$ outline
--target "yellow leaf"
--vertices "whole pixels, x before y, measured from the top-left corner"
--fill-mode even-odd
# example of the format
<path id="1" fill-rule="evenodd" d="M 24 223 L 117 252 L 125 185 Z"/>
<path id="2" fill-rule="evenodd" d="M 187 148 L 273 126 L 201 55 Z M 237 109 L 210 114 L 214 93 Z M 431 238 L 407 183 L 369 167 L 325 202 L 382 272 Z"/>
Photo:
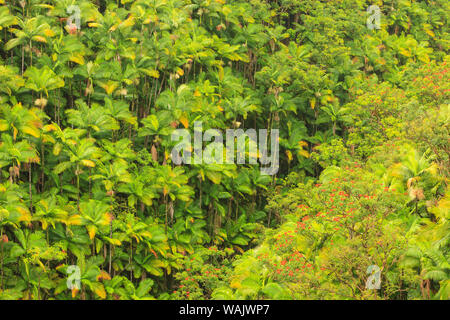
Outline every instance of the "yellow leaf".
<path id="1" fill-rule="evenodd" d="M 96 231 L 96 227 L 91 225 L 90 225 L 86 227 L 88 231 L 89 237 L 91 240 L 95 237 Z"/>
<path id="2" fill-rule="evenodd" d="M 31 163 L 35 163 L 39 164 L 40 163 L 40 159 L 39 156 L 37 156 L 35 157 L 30 158 L 27 160 Z"/>
<path id="3" fill-rule="evenodd" d="M 425 32 L 430 36 L 433 38 L 435 38 L 435 35 L 433 31 L 429 29 L 432 26 L 428 24 L 425 24 L 424 27 Z"/>
<path id="4" fill-rule="evenodd" d="M 58 271 L 66 265 L 62 264 L 61 264 L 57 266 L 56 265 L 55 270 L 57 270 Z"/>
<path id="5" fill-rule="evenodd" d="M 232 14 L 232 10 L 229 6 L 225 5 L 224 7 L 223 5 L 222 12 L 225 16 L 228 16 L 231 12 Z"/>
<path id="6" fill-rule="evenodd" d="M 402 47 L 399 51 L 403 56 L 410 57 L 411 55 L 410 51 L 403 48 Z"/>
<path id="7" fill-rule="evenodd" d="M 134 25 L 135 23 L 134 18 L 135 17 L 131 16 L 129 17 L 120 24 L 120 27 L 129 27 Z"/>
<path id="8" fill-rule="evenodd" d="M 73 288 L 72 291 L 72 298 L 75 298 L 79 290 L 75 288 Z"/>
<path id="9" fill-rule="evenodd" d="M 30 222 L 31 220 L 31 216 L 28 210 L 28 209 L 21 207 L 16 207 L 17 210 L 20 214 L 20 216 L 18 220 L 21 221 Z"/>
<path id="10" fill-rule="evenodd" d="M 50 125 L 45 125 L 43 128 L 44 132 L 56 131 L 58 128 L 59 127 L 55 124 L 48 124 Z"/>
<path id="11" fill-rule="evenodd" d="M 100 86 L 105 90 L 108 95 L 113 93 L 116 88 L 117 88 L 118 84 L 115 82 L 109 81 L 106 83 L 99 83 Z"/>
<path id="12" fill-rule="evenodd" d="M 0 119 L 0 131 L 4 131 L 8 129 L 8 127 L 9 127 L 7 122 L 5 121 L 7 120 Z"/>
<path id="13" fill-rule="evenodd" d="M 218 69 L 219 69 L 218 72 L 218 76 L 220 81 L 222 81 L 224 77 L 224 71 L 222 66 L 219 66 Z"/>
<path id="14" fill-rule="evenodd" d="M 100 298 L 105 299 L 106 297 L 106 292 L 103 285 L 101 284 L 96 284 L 94 288 L 94 291 Z"/>
<path id="15" fill-rule="evenodd" d="M 68 218 L 67 223 L 69 225 L 81 225 L 82 221 L 81 216 L 76 214 L 77 215 L 73 215 Z"/>
<path id="16" fill-rule="evenodd" d="M 34 137 L 39 138 L 40 134 L 39 135 L 39 130 L 35 128 L 31 127 L 24 127 L 22 130 L 23 132 L 28 134 Z"/>
<path id="17" fill-rule="evenodd" d="M 300 150 L 299 149 L 298 154 L 306 158 L 309 158 L 310 156 L 309 152 L 305 150 Z"/>
<path id="18" fill-rule="evenodd" d="M 111 280 L 111 278 L 109 274 L 105 271 L 101 270 L 99 275 L 97 275 L 97 281 L 102 280 Z"/>
<path id="19" fill-rule="evenodd" d="M 111 239 L 109 240 L 111 244 L 119 246 L 121 245 L 121 241 L 117 239 Z"/>
<path id="20" fill-rule="evenodd" d="M 378 58 L 380 59 L 376 59 L 376 62 L 381 65 L 385 65 L 386 64 L 386 60 L 383 58 Z"/>
<path id="21" fill-rule="evenodd" d="M 230 287 L 233 288 L 237 289 L 241 288 L 241 281 L 240 281 L 237 279 L 233 280 L 230 284 Z"/>
<path id="22" fill-rule="evenodd" d="M 44 30 L 44 34 L 49 37 L 52 37 L 56 34 L 52 31 L 54 30 L 49 29 L 45 29 L 47 30 Z"/>
<path id="23" fill-rule="evenodd" d="M 145 70 L 141 70 L 145 73 L 150 76 L 154 78 L 159 78 L 159 72 L 157 70 L 151 69 L 143 69 Z"/>
<path id="24" fill-rule="evenodd" d="M 48 135 L 44 134 L 42 137 L 42 142 L 46 143 L 50 143 L 52 144 L 56 143 L 56 140 L 52 137 Z"/>
<path id="25" fill-rule="evenodd" d="M 113 216 L 111 214 L 107 213 L 105 213 L 102 217 L 102 218 L 100 222 L 101 225 L 109 225 L 112 220 L 113 220 Z"/>
<path id="26" fill-rule="evenodd" d="M 53 155 L 58 156 L 60 153 L 62 149 L 62 145 L 60 143 L 56 143 L 53 148 Z"/>
<path id="27" fill-rule="evenodd" d="M 293 156 L 292 158 L 292 154 L 290 150 L 286 150 L 286 154 L 288 158 L 289 163 L 291 160 L 292 162 Z"/>
<path id="28" fill-rule="evenodd" d="M 47 39 L 46 41 L 45 37 L 37 35 L 35 36 L 33 36 L 32 39 L 39 42 L 46 43 L 47 43 Z"/>
<path id="29" fill-rule="evenodd" d="M 179 119 L 180 121 L 186 129 L 187 128 L 189 127 L 189 123 L 188 119 L 184 116 L 183 116 Z"/>
<path id="30" fill-rule="evenodd" d="M 241 248 L 237 246 L 234 247 L 235 250 L 241 252 L 239 253 L 244 253 L 244 250 Z"/>
<path id="31" fill-rule="evenodd" d="M 80 54 L 78 53 L 73 55 L 68 59 L 71 61 L 81 65 L 84 65 L 85 61 L 84 62 L 84 57 Z"/>
<path id="32" fill-rule="evenodd" d="M 91 160 L 85 159 L 81 160 L 80 162 L 83 166 L 90 167 L 95 167 L 95 163 Z"/>
<path id="33" fill-rule="evenodd" d="M 317 99 L 313 98 L 310 100 L 310 105 L 313 110 L 315 108 L 316 100 Z"/>

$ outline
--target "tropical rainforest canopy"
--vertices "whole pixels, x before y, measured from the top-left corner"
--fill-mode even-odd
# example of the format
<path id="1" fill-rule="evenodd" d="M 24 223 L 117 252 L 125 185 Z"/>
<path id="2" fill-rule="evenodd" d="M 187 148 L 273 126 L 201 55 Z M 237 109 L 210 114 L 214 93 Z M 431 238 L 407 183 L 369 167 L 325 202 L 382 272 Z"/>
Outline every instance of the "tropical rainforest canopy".
<path id="1" fill-rule="evenodd" d="M 352 0 L 247 0 L 56 0 L 0 0 L 0 299 L 450 299 L 450 193 L 448 185 L 450 163 L 449 2 L 445 0 L 425 1 L 401 0 L 374 1 Z M 196 120 L 206 129 L 279 129 L 279 171 L 274 175 L 262 175 L 259 164 L 216 163 L 174 164 L 171 152 L 174 146 L 171 136 L 175 129 L 192 130 Z M 377 23 L 376 10 L 367 10 L 372 4 L 379 8 L 379 27 L 370 28 L 370 20 Z"/>

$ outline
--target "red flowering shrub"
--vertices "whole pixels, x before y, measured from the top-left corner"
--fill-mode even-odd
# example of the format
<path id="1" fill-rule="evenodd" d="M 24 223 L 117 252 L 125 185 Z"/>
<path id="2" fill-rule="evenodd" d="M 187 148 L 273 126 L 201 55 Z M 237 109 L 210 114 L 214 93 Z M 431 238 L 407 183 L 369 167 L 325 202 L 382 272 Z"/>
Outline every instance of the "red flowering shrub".
<path id="1" fill-rule="evenodd" d="M 323 298 L 376 298 L 378 294 L 365 288 L 366 272 L 368 265 L 380 265 L 385 272 L 393 272 L 396 276 L 395 280 L 383 278 L 385 286 L 381 295 L 392 298 L 401 296 L 400 277 L 405 281 L 406 273 L 402 277 L 394 265 L 405 246 L 405 239 L 394 222 L 408 200 L 406 195 L 387 185 L 373 174 L 364 169 L 357 161 L 342 168 L 330 167 L 322 174 L 320 183 L 309 182 L 280 193 L 284 200 L 277 208 L 271 203 L 271 210 L 278 209 L 278 213 L 284 222 L 278 230 L 267 230 L 267 236 L 263 244 L 252 252 L 247 252 L 244 257 L 236 262 L 238 266 L 231 277 L 235 296 L 246 298 L 271 298 L 275 296 L 286 299 Z M 265 288 L 272 283 L 270 291 Z M 274 285 L 278 289 L 273 291 Z"/>
<path id="2" fill-rule="evenodd" d="M 220 250 L 215 246 L 200 250 L 194 254 L 186 256 L 183 262 L 184 270 L 175 274 L 175 278 L 172 284 L 173 291 L 171 297 L 173 299 L 206 299 L 210 298 L 212 291 L 219 286 L 224 284 L 231 270 L 230 256 L 235 252 L 231 249 Z"/>

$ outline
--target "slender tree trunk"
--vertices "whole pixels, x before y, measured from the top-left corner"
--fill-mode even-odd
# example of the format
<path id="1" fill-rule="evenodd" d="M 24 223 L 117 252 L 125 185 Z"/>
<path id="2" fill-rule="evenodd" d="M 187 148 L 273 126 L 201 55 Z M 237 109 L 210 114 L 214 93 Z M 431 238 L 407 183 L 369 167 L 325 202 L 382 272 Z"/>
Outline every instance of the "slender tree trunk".
<path id="1" fill-rule="evenodd" d="M 32 51 L 32 41 L 30 38 L 30 66 L 32 66 L 32 60 L 33 56 Z"/>
<path id="2" fill-rule="evenodd" d="M 167 234 L 168 217 L 168 210 L 167 199 L 167 195 L 164 195 L 165 211 L 165 233 Z"/>
<path id="3" fill-rule="evenodd" d="M 133 279 L 133 263 L 132 265 L 133 253 L 132 243 L 133 241 L 131 237 L 130 244 L 130 258 L 129 262 L 130 264 L 130 280 L 132 283 Z"/>
<path id="4" fill-rule="evenodd" d="M 199 208 L 202 209 L 202 180 L 200 176 L 199 193 Z"/>
<path id="5" fill-rule="evenodd" d="M 0 261 L 1 279 L 1 287 L 3 291 L 4 289 L 4 276 L 3 261 L 4 257 L 3 240 L 3 227 L 1 227 L 0 230 L 0 234 L 1 252 Z"/>
<path id="6" fill-rule="evenodd" d="M 108 270 L 110 275 L 111 275 L 112 263 L 112 244 L 110 241 L 109 246 L 109 266 Z M 111 240 L 112 238 L 112 218 L 111 216 L 110 224 L 110 230 L 109 234 Z M 112 193 L 110 197 L 111 205 L 111 214 L 112 216 L 112 203 L 113 205 Z"/>
<path id="7" fill-rule="evenodd" d="M 80 209 L 80 190 L 79 173 L 79 166 L 78 163 L 76 167 L 77 173 L 76 171 L 77 188 L 77 208 L 79 212 Z"/>
<path id="8" fill-rule="evenodd" d="M 30 212 L 32 215 L 32 208 L 33 204 L 32 195 L 32 164 L 30 161 L 28 164 L 29 186 L 29 190 L 30 204 Z"/>
<path id="9" fill-rule="evenodd" d="M 90 166 L 88 170 L 89 172 L 88 180 L 89 186 L 89 199 L 93 198 L 92 197 L 91 182 L 90 175 L 91 177 L 91 168 Z"/>
<path id="10" fill-rule="evenodd" d="M 24 45 L 22 45 L 22 50 L 21 55 L 22 53 L 21 60 L 21 74 L 23 77 L 24 69 Z"/>
<path id="11" fill-rule="evenodd" d="M 57 122 L 59 127 L 60 125 L 60 120 L 61 104 L 61 99 L 60 88 L 58 88 L 58 100 L 57 113 L 57 117 L 55 119 Z"/>
<path id="12" fill-rule="evenodd" d="M 41 145 L 41 185 L 42 191 L 41 189 L 42 193 L 44 189 L 44 184 L 45 176 L 44 171 L 45 165 L 44 167 L 45 155 L 45 148 L 43 142 Z"/>

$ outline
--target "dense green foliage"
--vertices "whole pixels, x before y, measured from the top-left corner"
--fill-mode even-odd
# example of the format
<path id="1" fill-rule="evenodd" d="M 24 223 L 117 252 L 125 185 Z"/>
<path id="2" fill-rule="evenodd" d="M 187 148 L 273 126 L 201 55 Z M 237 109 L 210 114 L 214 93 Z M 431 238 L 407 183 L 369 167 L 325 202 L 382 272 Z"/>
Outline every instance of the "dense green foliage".
<path id="1" fill-rule="evenodd" d="M 450 193 L 448 185 L 450 162 L 450 97 L 448 1 L 278 0 L 144 0 L 90 1 L 0 0 L 0 299 L 450 299 Z M 203 121 L 203 130 L 237 128 L 280 129 L 280 169 L 275 176 L 262 175 L 257 164 L 173 164 L 171 133 L 177 128 L 193 129 L 194 121 Z M 366 8 L 373 3 L 381 8 L 381 29 L 368 29 Z M 367 268 L 373 264 L 381 268 L 381 289 L 367 289 Z M 80 267 L 81 288 L 68 289 L 67 281 L 72 265 Z M 67 24 L 69 5 L 78 5 L 81 15 L 81 28 Z"/>

